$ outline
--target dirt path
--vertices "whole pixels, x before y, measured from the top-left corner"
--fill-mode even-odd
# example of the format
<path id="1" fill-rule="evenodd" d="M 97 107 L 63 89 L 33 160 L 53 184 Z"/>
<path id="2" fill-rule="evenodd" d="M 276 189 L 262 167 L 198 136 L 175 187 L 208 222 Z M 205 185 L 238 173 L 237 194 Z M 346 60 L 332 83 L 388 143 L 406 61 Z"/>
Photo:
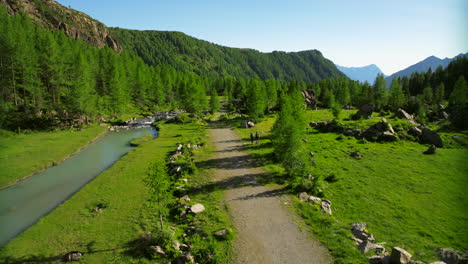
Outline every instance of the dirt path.
<path id="1" fill-rule="evenodd" d="M 237 240 L 233 243 L 236 255 L 235 264 L 250 263 L 260 264 L 289 263 L 300 264 L 313 263 L 322 264 L 330 262 L 326 249 L 317 242 L 309 238 L 306 231 L 301 231 L 294 223 L 299 221 L 281 204 L 288 200 L 286 195 L 282 196 L 282 189 L 269 186 L 257 185 L 256 177 L 264 172 L 252 162 L 248 154 L 241 151 L 242 143 L 237 135 L 229 128 L 211 129 L 212 139 L 216 147 L 216 153 L 211 161 L 215 164 L 215 173 L 217 182 L 227 189 L 225 198 L 230 206 L 234 224 L 238 232 Z"/>

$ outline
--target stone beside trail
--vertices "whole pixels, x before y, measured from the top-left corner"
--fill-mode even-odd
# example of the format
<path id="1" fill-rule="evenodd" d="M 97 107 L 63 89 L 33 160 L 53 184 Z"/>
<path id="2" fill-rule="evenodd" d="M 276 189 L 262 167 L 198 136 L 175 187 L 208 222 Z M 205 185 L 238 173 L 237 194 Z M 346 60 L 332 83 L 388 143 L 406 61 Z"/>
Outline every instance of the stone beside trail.
<path id="1" fill-rule="evenodd" d="M 234 263 L 281 264 L 293 263 L 322 264 L 331 262 L 328 252 L 319 242 L 310 238 L 307 231 L 301 231 L 295 223 L 301 222 L 298 217 L 291 214 L 283 204 L 289 200 L 288 195 L 282 195 L 283 190 L 278 187 L 264 186 L 257 184 L 256 176 L 266 173 L 250 159 L 249 155 L 241 151 L 242 143 L 237 135 L 229 128 L 211 129 L 211 136 L 216 148 L 216 152 L 210 161 L 214 165 L 216 182 L 223 188 L 227 189 L 225 199 L 229 205 L 234 225 L 237 231 L 237 237 L 234 243 L 235 258 Z"/>

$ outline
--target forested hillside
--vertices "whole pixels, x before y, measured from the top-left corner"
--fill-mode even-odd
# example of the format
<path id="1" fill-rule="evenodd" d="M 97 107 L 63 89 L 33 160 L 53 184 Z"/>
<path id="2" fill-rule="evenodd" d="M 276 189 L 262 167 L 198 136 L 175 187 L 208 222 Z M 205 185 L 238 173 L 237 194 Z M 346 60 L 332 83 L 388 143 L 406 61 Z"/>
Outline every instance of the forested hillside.
<path id="1" fill-rule="evenodd" d="M 196 74 L 213 78 L 227 76 L 247 78 L 253 78 L 257 77 L 263 80 L 271 79 L 292 80 L 298 80 L 308 82 L 315 82 L 325 78 L 344 76 L 331 61 L 323 57 L 320 51 L 314 50 L 295 52 L 283 52 L 275 51 L 271 53 L 263 53 L 250 49 L 242 49 L 225 47 L 191 37 L 179 32 L 155 31 L 140 31 L 115 28 L 110 28 L 111 32 L 119 39 L 125 49 L 134 51 L 147 63 L 151 65 L 167 64 L 180 71 L 197 73 Z"/>

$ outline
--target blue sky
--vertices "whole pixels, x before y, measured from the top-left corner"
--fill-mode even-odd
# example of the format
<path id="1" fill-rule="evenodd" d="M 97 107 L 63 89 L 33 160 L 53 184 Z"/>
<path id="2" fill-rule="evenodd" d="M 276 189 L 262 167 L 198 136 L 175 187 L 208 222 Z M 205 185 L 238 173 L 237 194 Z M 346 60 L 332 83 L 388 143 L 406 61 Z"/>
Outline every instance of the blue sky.
<path id="1" fill-rule="evenodd" d="M 385 74 L 391 74 L 432 55 L 442 58 L 455 56 L 460 53 L 468 52 L 468 1 L 464 0 L 341 0 L 230 0 L 97 0 L 57 0 L 62 4 L 86 13 L 109 26 L 145 30 L 163 30 L 180 31 L 192 36 L 229 47 L 251 48 L 266 52 L 275 50 L 294 51 L 317 49 L 334 62 L 343 66 L 361 66 L 375 64 L 381 68 Z"/>

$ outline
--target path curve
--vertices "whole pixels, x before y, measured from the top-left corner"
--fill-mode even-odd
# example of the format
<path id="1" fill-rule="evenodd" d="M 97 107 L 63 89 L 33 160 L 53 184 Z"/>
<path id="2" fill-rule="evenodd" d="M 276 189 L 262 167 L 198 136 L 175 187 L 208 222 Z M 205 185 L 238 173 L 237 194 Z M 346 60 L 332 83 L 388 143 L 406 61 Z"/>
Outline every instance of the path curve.
<path id="1" fill-rule="evenodd" d="M 250 159 L 249 155 L 241 151 L 242 143 L 236 133 L 228 128 L 218 128 L 210 130 L 212 140 L 216 148 L 216 152 L 211 160 L 215 167 L 215 181 L 226 189 L 225 199 L 229 205 L 234 225 L 237 231 L 237 238 L 234 242 L 235 264 L 253 263 L 260 264 L 289 264 L 319 264 L 330 263 L 328 252 L 318 241 L 311 239 L 306 231 L 301 231 L 294 223 L 300 221 L 295 217 L 282 205 L 288 198 L 279 187 L 263 186 L 257 184 L 256 176 L 266 173 Z"/>

